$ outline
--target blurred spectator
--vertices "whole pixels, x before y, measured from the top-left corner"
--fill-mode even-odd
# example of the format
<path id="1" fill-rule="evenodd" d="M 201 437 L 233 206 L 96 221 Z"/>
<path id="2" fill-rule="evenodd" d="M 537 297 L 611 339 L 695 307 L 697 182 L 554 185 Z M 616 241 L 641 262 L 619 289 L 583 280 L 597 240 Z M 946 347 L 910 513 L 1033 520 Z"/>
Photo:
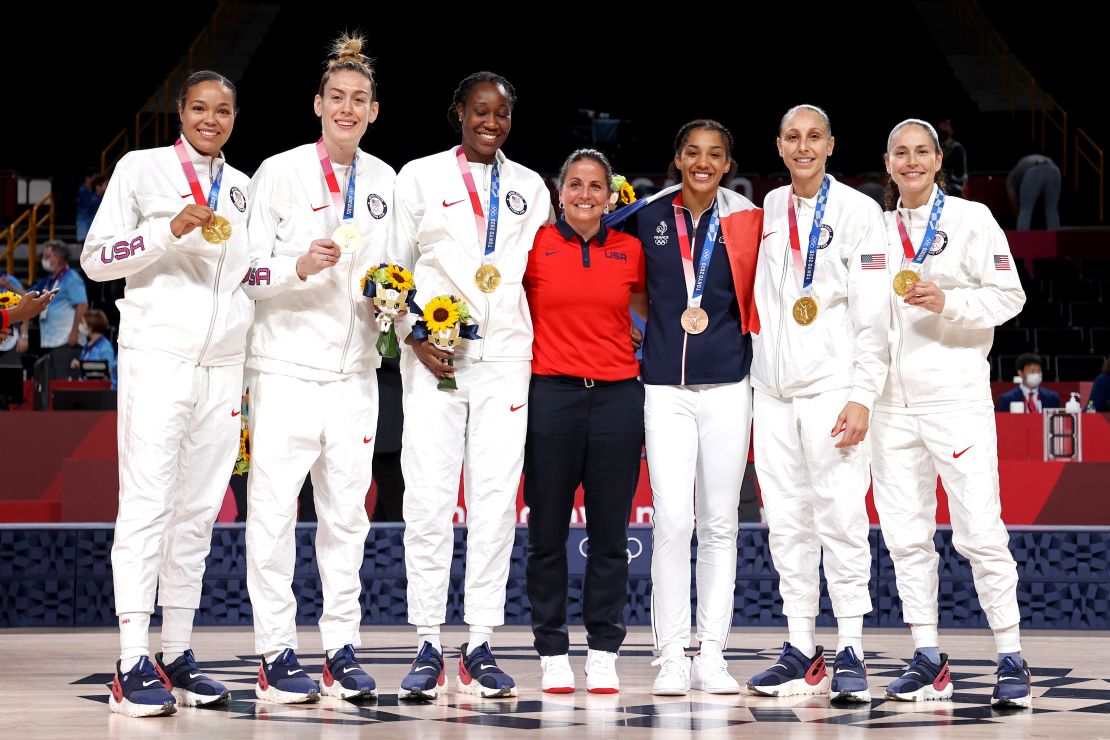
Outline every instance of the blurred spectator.
<path id="1" fill-rule="evenodd" d="M 91 169 L 86 171 L 85 178 L 77 193 L 76 200 L 76 236 L 78 241 L 83 243 L 101 202 L 108 180 L 98 172 Z"/>
<path id="2" fill-rule="evenodd" d="M 1100 375 L 1095 378 L 1091 391 L 1086 410 L 1101 413 L 1110 413 L 1110 354 L 1106 358 Z"/>
<path id="3" fill-rule="evenodd" d="M 0 292 L 10 291 L 22 296 L 24 292 L 22 282 L 12 275 L 3 270 L 0 270 Z"/>
<path id="4" fill-rule="evenodd" d="M 79 331 L 87 336 L 86 344 L 82 349 L 78 358 L 71 363 L 72 369 L 80 369 L 82 361 L 102 361 L 108 363 L 109 374 L 112 390 L 117 390 L 117 367 L 116 354 L 109 336 L 110 329 L 107 315 L 102 311 L 94 309 L 87 311 L 84 316 L 84 325 Z"/>
<path id="5" fill-rule="evenodd" d="M 68 252 L 65 243 L 58 240 L 50 240 L 43 245 L 42 266 L 46 276 L 32 287 L 37 290 L 58 291 L 53 301 L 40 317 L 40 345 L 45 354 L 35 362 L 34 371 L 36 398 L 36 408 L 48 408 L 49 380 L 69 377 L 74 374 L 71 368 L 72 361 L 80 356 L 80 329 L 88 302 L 84 280 L 78 272 L 70 268 Z"/>
<path id="6" fill-rule="evenodd" d="M 939 136 L 943 155 L 942 166 L 947 179 L 947 193 L 962 198 L 969 175 L 966 151 L 963 145 L 954 139 L 953 135 L 954 131 L 951 121 L 946 118 L 937 123 L 936 128 Z"/>
<path id="7" fill-rule="evenodd" d="M 869 172 L 863 174 L 864 180 L 856 189 L 874 200 L 879 204 L 881 208 L 884 207 L 885 197 L 885 188 L 878 172 Z"/>
<path id="8" fill-rule="evenodd" d="M 1058 230 L 1060 226 L 1058 207 L 1061 189 L 1061 172 L 1058 166 L 1049 158 L 1043 155 L 1035 154 L 1022 157 L 1007 176 L 1007 190 L 1012 212 L 1016 213 L 1016 229 L 1024 231 L 1030 230 L 1033 212 L 1038 200 L 1043 200 L 1045 217 L 1045 229 L 1052 231 Z"/>
<path id="9" fill-rule="evenodd" d="M 1015 368 L 1022 381 L 1019 387 L 1002 395 L 998 401 L 997 412 L 1010 412 L 1012 403 L 1021 403 L 1025 413 L 1038 413 L 1045 409 L 1058 408 L 1062 407 L 1059 395 L 1050 390 L 1040 388 L 1042 377 L 1042 360 L 1037 354 L 1025 353 L 1018 357 Z"/>

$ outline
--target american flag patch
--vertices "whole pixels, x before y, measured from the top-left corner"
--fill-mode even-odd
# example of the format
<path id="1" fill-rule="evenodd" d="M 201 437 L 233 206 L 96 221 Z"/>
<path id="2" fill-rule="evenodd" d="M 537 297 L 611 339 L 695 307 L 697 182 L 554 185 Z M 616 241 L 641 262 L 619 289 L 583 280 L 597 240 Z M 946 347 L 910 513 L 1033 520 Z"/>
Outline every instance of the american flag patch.
<path id="1" fill-rule="evenodd" d="M 885 254 L 879 253 L 881 254 L 867 254 L 861 255 L 861 265 L 862 269 L 886 269 Z"/>
<path id="2" fill-rule="evenodd" d="M 1009 255 L 994 255 L 994 266 L 996 270 L 1011 270 L 1011 265 Z"/>

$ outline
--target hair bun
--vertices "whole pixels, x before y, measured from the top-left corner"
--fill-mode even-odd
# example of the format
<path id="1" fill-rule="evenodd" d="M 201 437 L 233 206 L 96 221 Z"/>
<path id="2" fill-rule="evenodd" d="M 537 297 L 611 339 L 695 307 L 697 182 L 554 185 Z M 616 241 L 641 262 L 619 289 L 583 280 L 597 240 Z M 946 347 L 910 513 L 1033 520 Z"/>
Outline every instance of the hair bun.
<path id="1" fill-rule="evenodd" d="M 365 64 L 367 60 L 361 53 L 366 44 L 366 40 L 363 36 L 349 33 L 344 33 L 333 43 L 331 53 L 335 57 L 337 62 L 353 62 L 361 64 Z"/>

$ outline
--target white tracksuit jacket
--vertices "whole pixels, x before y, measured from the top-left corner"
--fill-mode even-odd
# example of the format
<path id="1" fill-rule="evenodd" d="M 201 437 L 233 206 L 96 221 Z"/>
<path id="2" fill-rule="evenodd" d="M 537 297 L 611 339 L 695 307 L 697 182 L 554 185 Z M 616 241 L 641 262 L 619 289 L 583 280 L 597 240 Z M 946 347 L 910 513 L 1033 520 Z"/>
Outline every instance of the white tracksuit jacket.
<path id="1" fill-rule="evenodd" d="M 99 281 L 126 278 L 125 297 L 120 300 L 118 423 L 120 499 L 112 558 L 117 613 L 153 611 L 156 587 L 161 605 L 196 609 L 213 525 L 222 503 L 238 448 L 240 401 L 245 340 L 255 307 L 240 287 L 248 266 L 247 239 L 248 178 L 219 159 L 203 156 L 185 141 L 185 146 L 206 196 L 220 167 L 224 166 L 216 212 L 229 219 L 233 232 L 228 242 L 215 246 L 205 241 L 199 228 L 177 239 L 170 231 L 170 221 L 195 200 L 173 146 L 129 153 L 118 163 L 85 242 L 80 263 L 88 276 Z"/>
<path id="2" fill-rule="evenodd" d="M 376 374 L 380 361 L 374 346 L 378 333 L 370 299 L 362 295 L 362 279 L 383 260 L 393 213 L 393 168 L 359 149 L 355 163 L 355 224 L 362 244 L 351 253 L 341 255 L 337 264 L 300 280 L 295 265 L 314 240 L 330 238 L 341 223 L 313 143 L 267 158 L 253 178 L 249 231 L 252 261 L 245 289 L 257 302 L 256 320 L 252 329 L 247 362 L 251 408 L 249 420 L 252 444 L 247 527 L 248 587 L 254 610 L 256 651 L 264 654 L 297 646 L 296 602 L 292 592 L 297 496 L 307 473 L 311 472 L 318 518 L 316 552 L 323 590 L 323 613 L 319 624 L 325 650 L 359 643 L 361 581 L 358 576 L 369 526 L 364 501 L 372 479 L 373 440 L 378 412 Z M 341 193 L 345 194 L 351 167 L 333 164 Z"/>
<path id="3" fill-rule="evenodd" d="M 892 293 L 891 371 L 872 423 L 874 496 L 886 543 L 895 565 L 904 618 L 910 624 L 937 624 L 938 556 L 934 548 L 936 479 L 939 474 L 949 500 L 954 546 L 971 564 L 979 600 L 993 629 L 1008 627 L 1020 621 L 1016 595 L 1017 575 L 1001 514 L 996 431 L 987 360 L 995 327 L 1019 313 L 1026 299 L 1005 237 L 986 205 L 947 197 L 932 249 L 924 264 L 921 278 L 942 288 L 946 300 L 940 315 L 904 302 Z M 914 248 L 921 245 L 936 188 L 923 207 L 899 210 Z M 889 270 L 891 279 L 905 262 L 894 211 L 884 214 L 892 258 Z"/>
<path id="4" fill-rule="evenodd" d="M 871 562 L 865 497 L 870 484 L 870 441 L 839 450 L 829 432 L 844 405 L 851 400 L 871 409 L 882 390 L 887 371 L 890 310 L 887 246 L 881 212 L 873 200 L 831 177 L 810 294 L 819 305 L 815 322 L 802 326 L 793 319 L 793 304 L 802 295 L 801 280 L 792 255 L 788 214 L 790 186 L 779 187 L 765 197 L 764 233 L 756 273 L 755 292 L 762 330 L 753 337 L 754 437 L 756 467 L 770 531 L 769 540 L 779 578 L 786 616 L 815 618 L 819 610 L 819 565 L 823 557 L 830 596 L 836 616 L 858 616 L 871 610 L 868 586 Z M 817 197 L 794 200 L 803 266 Z"/>
<path id="5" fill-rule="evenodd" d="M 455 357 L 457 391 L 436 390 L 437 379 L 407 350 L 401 358 L 405 421 L 402 456 L 406 479 L 405 505 L 409 622 L 432 629 L 445 621 L 453 541 L 452 520 L 457 504 L 460 469 L 465 468 L 468 535 L 464 620 L 471 625 L 492 626 L 503 624 L 506 581 L 514 533 L 516 493 L 520 480 L 527 423 L 532 326 L 522 280 L 536 232 L 553 219 L 549 190 L 538 174 L 496 153 L 499 171 L 499 210 L 494 259 L 503 281 L 495 293 L 483 293 L 476 287 L 474 274 L 483 263 L 485 230 L 479 235 L 470 199 L 453 149 L 410 162 L 398 174 L 395 191 L 396 219 L 389 260 L 412 268 L 420 306 L 439 295 L 454 294 L 466 302 L 478 324 L 479 340 L 460 342 Z M 492 165 L 469 164 L 485 214 L 489 213 Z M 416 317 L 398 323 L 399 336 L 407 336 Z"/>

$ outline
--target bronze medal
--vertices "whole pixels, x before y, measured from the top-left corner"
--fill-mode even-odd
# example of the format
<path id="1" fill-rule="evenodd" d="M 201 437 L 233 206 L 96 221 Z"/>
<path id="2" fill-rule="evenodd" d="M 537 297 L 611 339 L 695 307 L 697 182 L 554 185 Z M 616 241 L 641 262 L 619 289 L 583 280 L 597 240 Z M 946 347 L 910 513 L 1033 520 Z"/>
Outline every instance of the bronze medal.
<path id="1" fill-rule="evenodd" d="M 214 245 L 221 244 L 229 240 L 232 233 L 232 227 L 227 217 L 216 214 L 212 224 L 207 226 L 202 227 L 202 237 L 209 243 Z"/>
<path id="2" fill-rule="evenodd" d="M 818 303 L 811 297 L 807 296 L 803 296 L 796 301 L 793 307 L 793 318 L 799 324 L 805 326 L 813 323 L 817 317 L 818 311 Z"/>
<path id="3" fill-rule="evenodd" d="M 920 280 L 919 275 L 912 270 L 907 269 L 899 272 L 895 277 L 893 283 L 894 292 L 900 297 L 904 297 L 912 285 Z"/>
<path id="4" fill-rule="evenodd" d="M 682 328 L 689 334 L 696 335 L 704 332 L 708 325 L 708 315 L 705 310 L 699 307 L 689 307 L 682 313 L 680 321 Z"/>
<path id="5" fill-rule="evenodd" d="M 497 267 L 491 264 L 481 265 L 475 275 L 475 282 L 480 291 L 484 293 L 492 293 L 496 291 L 501 283 L 501 276 Z"/>

